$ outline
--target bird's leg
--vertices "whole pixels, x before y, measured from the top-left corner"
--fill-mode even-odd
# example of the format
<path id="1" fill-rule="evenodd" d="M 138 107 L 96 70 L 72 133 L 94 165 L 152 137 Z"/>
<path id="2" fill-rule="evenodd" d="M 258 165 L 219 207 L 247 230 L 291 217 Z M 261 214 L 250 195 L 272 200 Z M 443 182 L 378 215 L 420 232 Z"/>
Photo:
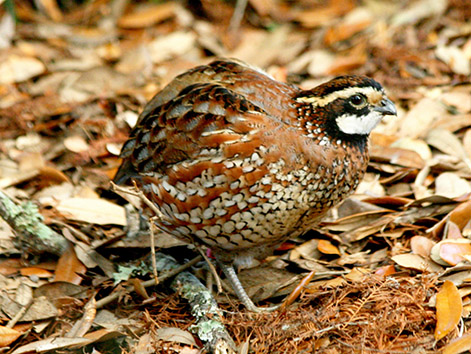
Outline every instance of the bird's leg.
<path id="1" fill-rule="evenodd" d="M 246 292 L 241 283 L 235 271 L 233 265 L 225 263 L 219 260 L 218 263 L 225 274 L 229 282 L 240 300 L 249 311 L 260 313 L 265 312 L 271 312 L 276 310 L 282 305 L 277 305 L 269 307 L 257 307 L 252 301 Z"/>

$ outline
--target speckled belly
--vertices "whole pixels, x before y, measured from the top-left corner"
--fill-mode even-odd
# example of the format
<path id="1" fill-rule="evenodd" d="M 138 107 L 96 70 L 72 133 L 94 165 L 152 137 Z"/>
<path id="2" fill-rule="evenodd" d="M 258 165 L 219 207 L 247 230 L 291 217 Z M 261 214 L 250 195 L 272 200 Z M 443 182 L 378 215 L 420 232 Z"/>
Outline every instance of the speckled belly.
<path id="1" fill-rule="evenodd" d="M 151 176 L 143 188 L 165 216 L 169 218 L 169 222 L 160 222 L 158 226 L 178 238 L 203 244 L 226 251 L 246 249 L 261 245 L 275 245 L 287 239 L 306 232 L 330 208 L 352 192 L 358 182 L 358 178 L 350 179 L 346 165 L 339 160 L 334 167 L 317 166 L 315 170 L 306 165 L 297 170 L 287 169 L 283 160 L 265 165 L 257 163 L 257 156 L 252 156 L 251 159 L 211 160 L 211 168 L 205 169 L 203 160 L 186 167 L 195 170 L 197 164 L 202 164 L 199 175 L 176 179 L 170 174 Z"/>

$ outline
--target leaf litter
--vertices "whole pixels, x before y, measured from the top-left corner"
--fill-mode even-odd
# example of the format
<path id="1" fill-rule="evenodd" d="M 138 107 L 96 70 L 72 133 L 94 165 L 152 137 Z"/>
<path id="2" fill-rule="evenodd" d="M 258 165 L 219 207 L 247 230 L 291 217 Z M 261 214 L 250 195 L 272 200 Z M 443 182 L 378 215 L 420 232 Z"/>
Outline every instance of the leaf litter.
<path id="1" fill-rule="evenodd" d="M 337 353 L 377 352 L 382 353 L 460 353 L 470 349 L 471 175 L 471 52 L 470 7 L 468 0 L 366 2 L 361 5 L 351 0 L 321 2 L 299 1 L 249 0 L 237 29 L 228 28 L 237 2 L 202 0 L 191 2 L 108 1 L 64 2 L 42 0 L 17 2 L 7 1 L 0 5 L 0 31 L 4 39 L 0 55 L 0 187 L 18 203 L 31 201 L 37 205 L 44 223 L 67 240 L 68 247 L 61 257 L 25 248 L 18 240 L 18 231 L 2 225 L 0 238 L 0 340 L 2 353 L 59 352 L 194 353 L 206 352 L 203 342 L 190 331 L 194 320 L 186 302 L 164 285 L 146 287 L 142 284 L 152 276 L 148 233 L 140 231 L 136 198 L 111 193 L 109 183 L 119 165 L 118 152 L 143 105 L 177 74 L 219 55 L 238 58 L 260 66 L 279 79 L 309 88 L 336 75 L 346 73 L 368 75 L 382 82 L 398 107 L 399 117 L 385 120 L 372 134 L 370 167 L 356 194 L 329 213 L 316 230 L 283 245 L 257 268 L 241 270 L 240 278 L 257 302 L 278 303 L 287 295 L 290 301 L 281 311 L 269 314 L 248 314 L 231 295 L 230 288 L 216 296 L 222 310 L 224 323 L 241 352 L 266 353 L 302 352 Z M 164 233 L 156 233 L 156 244 L 183 263 L 194 257 L 194 251 Z M 191 271 L 211 288 L 212 280 L 203 261 Z M 117 299 L 102 308 L 99 301 L 112 295 Z M 19 22 L 11 22 L 12 8 Z M 136 215 L 134 222 L 124 211 Z"/>

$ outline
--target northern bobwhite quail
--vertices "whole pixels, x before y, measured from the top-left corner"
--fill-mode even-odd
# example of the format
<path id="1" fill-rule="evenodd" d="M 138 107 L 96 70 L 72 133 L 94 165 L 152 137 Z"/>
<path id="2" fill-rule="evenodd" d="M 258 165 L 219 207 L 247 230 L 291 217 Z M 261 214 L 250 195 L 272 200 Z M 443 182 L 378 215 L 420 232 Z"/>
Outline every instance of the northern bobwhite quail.
<path id="1" fill-rule="evenodd" d="M 328 210 L 353 192 L 364 174 L 368 161 L 367 136 L 385 115 L 396 115 L 396 108 L 379 83 L 370 78 L 361 76 L 342 76 L 307 91 L 275 80 L 263 71 L 236 60 L 217 60 L 209 64 L 196 67 L 178 76 L 151 100 L 144 109 L 121 152 L 123 162 L 114 178 L 117 184 L 133 178 L 148 197 L 167 218 L 157 222 L 159 228 L 183 240 L 209 246 L 240 299 L 249 310 L 259 311 L 242 288 L 233 266 L 253 259 L 266 257 L 283 241 L 296 237 L 311 229 Z"/>

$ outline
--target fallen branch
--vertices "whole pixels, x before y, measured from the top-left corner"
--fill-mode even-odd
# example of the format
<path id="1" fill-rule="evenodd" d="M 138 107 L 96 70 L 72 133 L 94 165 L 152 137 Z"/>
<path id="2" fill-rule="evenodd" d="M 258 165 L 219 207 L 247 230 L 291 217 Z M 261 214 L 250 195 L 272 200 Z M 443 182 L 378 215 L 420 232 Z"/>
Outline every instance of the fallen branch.
<path id="1" fill-rule="evenodd" d="M 213 353 L 236 353 L 236 346 L 223 324 L 219 309 L 215 300 L 208 289 L 190 272 L 185 271 L 177 275 L 171 284 L 172 289 L 181 293 L 182 297 L 188 300 L 191 307 L 191 311 L 197 322 L 190 328 L 203 342 L 206 342 L 206 348 Z M 158 252 L 156 262 L 158 272 L 167 271 L 180 266 L 172 257 Z"/>
<path id="2" fill-rule="evenodd" d="M 43 217 L 39 212 L 37 206 L 31 202 L 26 202 L 18 205 L 0 189 L 0 215 L 10 226 L 15 232 L 17 236 L 14 241 L 21 249 L 27 248 L 35 253 L 43 253 L 48 252 L 60 256 L 65 251 L 68 246 L 68 240 L 43 223 Z"/>

